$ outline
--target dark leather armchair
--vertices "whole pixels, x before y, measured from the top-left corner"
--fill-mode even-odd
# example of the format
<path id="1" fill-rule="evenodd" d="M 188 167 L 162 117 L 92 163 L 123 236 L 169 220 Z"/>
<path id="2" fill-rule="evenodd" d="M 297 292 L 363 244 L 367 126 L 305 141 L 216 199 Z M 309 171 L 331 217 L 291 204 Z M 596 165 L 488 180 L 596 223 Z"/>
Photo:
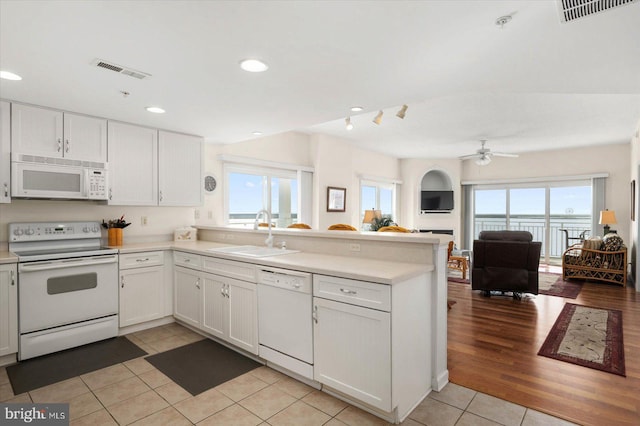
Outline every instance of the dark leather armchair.
<path id="1" fill-rule="evenodd" d="M 513 292 L 513 298 L 520 298 L 523 293 L 538 294 L 538 271 L 541 249 L 541 242 L 534 242 L 532 234 L 526 231 L 482 231 L 473 245 L 473 260 L 471 282 L 473 290 L 482 290 L 486 296 L 490 296 L 491 291 Z"/>

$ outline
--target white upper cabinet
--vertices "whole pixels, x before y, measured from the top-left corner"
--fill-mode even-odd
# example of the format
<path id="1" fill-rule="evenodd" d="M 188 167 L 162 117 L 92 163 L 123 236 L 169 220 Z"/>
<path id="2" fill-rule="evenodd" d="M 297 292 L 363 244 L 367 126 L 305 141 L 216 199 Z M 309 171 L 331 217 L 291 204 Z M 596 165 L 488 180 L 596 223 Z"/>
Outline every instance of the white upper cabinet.
<path id="1" fill-rule="evenodd" d="M 107 120 L 93 117 L 64 113 L 64 154 L 65 158 L 76 159 L 85 161 L 102 162 L 107 162 Z"/>
<path id="2" fill-rule="evenodd" d="M 11 121 L 12 125 L 11 132 L 12 152 L 20 154 L 28 154 L 48 157 L 73 159 L 100 162 L 107 162 L 107 120 L 98 118 L 68 113 L 50 109 L 13 103 L 12 108 Z"/>
<path id="3" fill-rule="evenodd" d="M 203 195 L 201 182 L 202 176 L 202 138 L 198 137 L 164 131 L 159 131 L 159 148 L 158 152 L 159 174 L 159 206 L 197 206 L 203 204 Z"/>
<path id="4" fill-rule="evenodd" d="M 10 153 L 11 149 L 10 132 L 10 103 L 5 101 L 0 101 L 0 203 L 8 203 L 11 201 L 10 194 Z"/>
<path id="5" fill-rule="evenodd" d="M 158 182 L 157 151 L 158 147 L 157 138 L 158 130 L 149 128 L 114 122 L 109 122 L 108 128 L 109 142 L 108 148 L 109 166 L 109 204 L 118 205 L 158 205 Z"/>

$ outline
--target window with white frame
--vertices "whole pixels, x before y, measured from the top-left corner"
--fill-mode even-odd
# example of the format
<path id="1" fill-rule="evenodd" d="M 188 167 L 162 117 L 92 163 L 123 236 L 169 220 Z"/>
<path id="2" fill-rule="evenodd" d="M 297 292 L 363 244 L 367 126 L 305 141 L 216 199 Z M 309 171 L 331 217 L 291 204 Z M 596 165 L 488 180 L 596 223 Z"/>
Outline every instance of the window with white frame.
<path id="1" fill-rule="evenodd" d="M 383 217 L 390 216 L 392 220 L 397 221 L 397 205 L 396 198 L 398 181 L 380 179 L 362 178 L 360 184 L 360 223 L 364 218 L 365 210 L 379 210 Z M 370 224 L 363 224 L 363 229 L 367 230 Z"/>
<path id="2" fill-rule="evenodd" d="M 294 223 L 303 222 L 308 223 L 311 219 L 311 173 L 307 171 L 275 168 L 253 165 L 231 164 L 225 164 L 225 217 L 226 225 L 241 227 L 253 227 L 256 218 L 257 212 L 264 209 L 270 212 L 272 225 L 276 227 L 285 228 Z"/>

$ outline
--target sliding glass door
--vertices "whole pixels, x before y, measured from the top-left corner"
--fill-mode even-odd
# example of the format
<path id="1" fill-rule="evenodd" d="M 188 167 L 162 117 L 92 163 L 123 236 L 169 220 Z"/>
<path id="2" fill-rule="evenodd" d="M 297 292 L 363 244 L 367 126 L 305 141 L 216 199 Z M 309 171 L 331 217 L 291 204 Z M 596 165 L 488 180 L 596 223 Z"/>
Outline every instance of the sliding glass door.
<path id="1" fill-rule="evenodd" d="M 566 247 L 589 235 L 592 221 L 592 186 L 590 181 L 574 181 L 572 182 L 562 182 L 514 185 L 487 185 L 475 187 L 473 196 L 474 214 L 473 218 L 474 240 L 482 230 L 520 230 L 529 231 L 533 236 L 534 240 L 542 242 L 542 255 L 545 262 L 558 261 Z"/>

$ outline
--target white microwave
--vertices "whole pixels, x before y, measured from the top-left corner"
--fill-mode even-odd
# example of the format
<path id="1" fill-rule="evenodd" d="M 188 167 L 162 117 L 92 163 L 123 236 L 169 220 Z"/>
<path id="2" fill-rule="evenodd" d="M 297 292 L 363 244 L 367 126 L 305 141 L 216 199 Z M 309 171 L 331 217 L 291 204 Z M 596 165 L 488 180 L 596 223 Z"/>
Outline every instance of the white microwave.
<path id="1" fill-rule="evenodd" d="M 107 164 L 103 163 L 25 155 L 13 155 L 11 166 L 11 196 L 17 198 L 73 199 L 82 200 L 107 200 L 108 177 Z"/>

